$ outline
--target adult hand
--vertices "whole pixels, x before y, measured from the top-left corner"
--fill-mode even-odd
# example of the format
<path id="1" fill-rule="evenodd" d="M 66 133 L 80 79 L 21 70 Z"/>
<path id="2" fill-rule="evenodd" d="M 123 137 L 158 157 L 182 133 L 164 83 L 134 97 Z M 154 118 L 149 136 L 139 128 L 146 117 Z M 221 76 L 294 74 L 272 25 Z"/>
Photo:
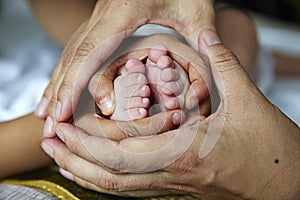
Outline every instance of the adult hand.
<path id="1" fill-rule="evenodd" d="M 40 118 L 44 118 L 48 115 L 45 125 L 44 134 L 49 135 L 53 132 L 54 122 L 60 122 L 68 120 L 71 116 L 76 106 L 81 93 L 86 86 L 90 78 L 99 66 L 102 63 L 109 57 L 125 38 L 129 36 L 139 27 L 147 23 L 153 23 L 167 26 L 173 28 L 185 36 L 190 45 L 198 50 L 197 42 L 199 34 L 202 29 L 207 28 L 214 30 L 214 23 L 213 0 L 189 0 L 189 2 L 178 0 L 149 1 L 145 0 L 123 1 L 125 0 L 115 0 L 113 1 L 98 1 L 91 17 L 87 22 L 82 25 L 69 42 L 64 51 L 57 67 L 53 75 L 50 83 L 45 91 L 42 99 L 37 108 L 36 113 Z M 111 113 L 114 109 L 114 105 L 112 101 L 112 83 L 103 86 L 104 90 L 101 90 L 94 99 L 105 113 Z M 196 88 L 195 85 L 200 83 L 195 82 L 190 88 Z"/>
<path id="2" fill-rule="evenodd" d="M 197 126 L 185 127 L 158 135 L 139 138 L 130 138 L 117 142 L 111 141 L 95 135 L 89 135 L 80 130 L 75 131 L 73 126 L 66 124 L 58 124 L 57 129 L 57 134 L 65 143 L 52 139 L 46 139 L 42 144 L 50 156 L 54 158 L 61 169 L 62 174 L 84 187 L 103 192 L 125 196 L 145 196 L 160 195 L 172 193 L 191 193 L 202 196 L 206 199 L 237 199 L 241 198 L 254 199 L 295 199 L 299 197 L 300 173 L 300 131 L 298 127 L 265 98 L 249 79 L 235 55 L 223 46 L 216 35 L 212 31 L 204 30 L 201 34 L 200 42 L 203 47 L 202 51 L 209 57 L 213 75 L 221 101 L 216 112 L 201 122 Z M 192 144 L 175 161 L 168 163 L 170 157 L 178 153 L 177 149 L 186 144 L 192 138 Z M 176 142 L 171 151 L 161 151 L 158 157 L 146 160 L 141 155 L 151 155 L 172 143 Z M 161 169 L 151 171 L 153 165 L 165 161 L 166 165 Z M 103 166 L 103 162 L 110 167 Z"/>
<path id="3" fill-rule="evenodd" d="M 209 94 L 210 82 L 210 72 L 203 59 L 196 50 L 191 49 L 189 46 L 181 42 L 174 36 L 167 34 L 156 34 L 151 36 L 139 37 L 133 37 L 125 41 L 114 55 L 110 57 L 109 62 L 96 72 L 91 79 L 88 86 L 90 93 L 93 97 L 99 97 L 105 91 L 113 90 L 113 86 L 112 84 L 114 80 L 118 75 L 121 67 L 124 66 L 129 58 L 136 58 L 142 61 L 146 59 L 148 55 L 148 50 L 153 48 L 157 45 L 166 47 L 168 52 L 168 56 L 182 67 L 187 74 L 191 85 L 185 96 L 185 105 L 180 109 L 185 110 L 186 108 L 190 110 L 195 108 L 195 104 L 197 105 L 199 101 L 201 102 L 199 110 L 202 115 L 207 116 L 210 106 L 210 101 L 202 101 L 200 100 L 206 100 Z M 109 115 L 109 113 L 105 113 L 101 110 L 103 115 Z M 191 100 L 196 102 L 191 104 Z M 198 100 L 193 100 L 194 97 Z M 111 63 L 110 60 L 114 60 Z"/>

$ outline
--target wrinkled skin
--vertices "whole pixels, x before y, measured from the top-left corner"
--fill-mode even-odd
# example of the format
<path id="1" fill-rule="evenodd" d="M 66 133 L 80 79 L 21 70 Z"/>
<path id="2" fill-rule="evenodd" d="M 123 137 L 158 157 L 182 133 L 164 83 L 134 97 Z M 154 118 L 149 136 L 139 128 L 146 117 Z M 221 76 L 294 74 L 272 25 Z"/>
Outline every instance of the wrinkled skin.
<path id="1" fill-rule="evenodd" d="M 213 32 L 206 30 L 201 32 L 200 42 L 201 50 L 209 59 L 213 76 L 220 98 L 220 103 L 215 113 L 197 124 L 156 135 L 158 130 L 154 126 L 149 126 L 152 137 L 126 137 L 120 141 L 108 140 L 103 137 L 107 130 L 101 129 L 96 125 L 81 123 L 79 129 L 69 124 L 61 123 L 56 126 L 56 132 L 60 139 L 46 139 L 42 145 L 61 168 L 61 173 L 66 177 L 84 187 L 97 191 L 124 196 L 152 196 L 157 195 L 190 193 L 201 196 L 206 199 L 296 199 L 299 195 L 299 179 L 294 177 L 299 177 L 300 155 L 300 129 L 276 107 L 267 100 L 252 83 L 235 55 L 224 46 Z M 122 152 L 129 152 L 150 153 L 164 146 L 178 136 L 182 142 L 177 143 L 175 150 L 189 140 L 192 133 L 196 133 L 189 148 L 176 160 L 157 170 L 134 173 L 134 170 L 151 168 L 155 163 L 167 158 L 173 154 L 165 151 L 157 160 L 141 160 L 136 156 L 124 157 Z M 110 167 L 103 165 L 103 157 L 109 157 Z M 118 126 L 114 126 L 116 135 L 124 130 Z M 110 147 L 118 147 L 120 151 L 111 151 Z M 84 132 L 89 126 L 91 135 Z M 274 163 L 274 159 L 278 159 L 279 163 Z"/>
<path id="2" fill-rule="evenodd" d="M 198 39 L 200 31 L 206 28 L 214 30 L 214 21 L 213 0 L 191 0 L 187 3 L 180 0 L 156 0 L 152 1 L 144 0 L 133 0 L 131 1 L 119 0 L 109 1 L 98 1 L 89 20 L 84 23 L 73 36 L 66 46 L 59 62 L 48 86 L 45 91 L 39 107 L 39 118 L 47 118 L 44 135 L 52 138 L 55 134 L 53 130 L 56 123 L 66 121 L 70 118 L 77 104 L 82 91 L 87 85 L 89 80 L 100 64 L 104 62 L 117 48 L 125 38 L 129 37 L 136 29 L 144 24 L 151 23 L 159 24 L 173 28 L 183 35 L 191 46 L 198 51 Z M 103 112 L 108 115 L 114 111 L 114 105 L 112 89 L 112 80 L 97 89 L 96 93 L 93 93 L 95 101 Z M 193 107 L 199 102 L 187 97 L 186 101 L 189 109 Z M 200 85 L 199 81 L 194 81 L 191 86 L 191 90 L 195 89 Z M 195 94 L 199 101 L 204 97 L 200 94 Z M 194 95 L 192 91 L 189 91 L 188 97 Z"/>

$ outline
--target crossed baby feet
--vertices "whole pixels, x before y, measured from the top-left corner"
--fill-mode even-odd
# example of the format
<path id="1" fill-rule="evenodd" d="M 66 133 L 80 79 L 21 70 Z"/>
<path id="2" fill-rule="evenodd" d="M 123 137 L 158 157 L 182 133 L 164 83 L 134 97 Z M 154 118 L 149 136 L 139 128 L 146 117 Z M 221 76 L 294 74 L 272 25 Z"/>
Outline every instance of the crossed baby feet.
<path id="1" fill-rule="evenodd" d="M 177 109 L 182 109 L 184 106 L 185 95 L 190 85 L 188 77 L 183 68 L 169 57 L 167 48 L 162 45 L 158 45 L 149 49 L 146 64 L 144 64 L 139 60 L 134 58 L 130 59 L 126 62 L 125 69 L 121 73 L 114 81 L 114 88 L 116 103 L 115 111 L 110 118 L 114 120 L 122 121 L 126 121 L 144 118 L 144 117 L 151 116 L 162 111 Z"/>

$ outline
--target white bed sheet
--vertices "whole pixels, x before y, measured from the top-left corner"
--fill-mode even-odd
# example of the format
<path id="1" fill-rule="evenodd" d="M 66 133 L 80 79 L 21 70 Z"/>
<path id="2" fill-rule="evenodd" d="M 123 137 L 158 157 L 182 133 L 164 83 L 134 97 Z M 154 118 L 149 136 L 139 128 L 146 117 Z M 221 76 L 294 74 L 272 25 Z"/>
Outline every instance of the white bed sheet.
<path id="1" fill-rule="evenodd" d="M 0 121 L 10 120 L 33 111 L 41 96 L 43 91 L 47 84 L 51 73 L 62 50 L 54 44 L 38 26 L 31 15 L 25 0 L 18 0 L 13 1 L 7 0 L 3 0 L 2 5 L 0 21 L 0 111 Z M 275 80 L 266 96 L 285 113 L 299 125 L 300 121 L 300 78 L 295 78 L 283 77 Z M 300 43 L 300 32 L 284 30 L 259 24 L 258 31 L 261 45 L 266 48 L 276 48 L 286 52 L 296 54 L 300 56 Z"/>

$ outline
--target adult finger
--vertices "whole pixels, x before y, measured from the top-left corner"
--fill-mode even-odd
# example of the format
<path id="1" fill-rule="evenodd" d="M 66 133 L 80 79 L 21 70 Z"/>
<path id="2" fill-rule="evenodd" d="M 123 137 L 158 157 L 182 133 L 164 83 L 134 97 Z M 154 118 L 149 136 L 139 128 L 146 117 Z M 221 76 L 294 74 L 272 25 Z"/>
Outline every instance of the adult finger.
<path id="1" fill-rule="evenodd" d="M 65 74 L 61 74 L 59 79 L 61 82 L 57 84 L 58 91 L 57 98 L 54 97 L 53 105 L 50 112 L 51 112 L 55 121 L 66 121 L 71 115 L 77 104 L 81 92 L 86 86 L 88 81 L 100 64 L 104 62 L 120 44 L 124 38 L 128 37 L 135 29 L 144 23 L 144 21 L 136 20 L 135 15 L 130 18 L 122 17 L 120 18 L 115 16 L 124 16 L 130 10 L 125 3 L 116 2 L 121 6 L 116 9 L 116 5 L 111 5 L 104 11 L 104 14 L 99 16 L 99 8 L 96 7 L 92 16 L 82 34 L 82 40 L 75 43 L 79 44 L 74 50 L 74 54 L 71 55 L 70 61 L 66 66 L 67 69 Z M 111 23 L 111 19 L 119 18 Z M 67 53 L 73 50 L 68 49 L 66 53 Z M 113 0 L 110 4 L 116 4 Z M 128 27 L 129 23 L 133 26 Z M 64 56 L 61 62 L 66 58 Z"/>
<path id="2" fill-rule="evenodd" d="M 93 76 L 90 81 L 88 86 L 90 94 L 91 94 L 99 108 L 102 114 L 109 116 L 114 112 L 115 105 L 114 98 L 113 81 L 119 74 L 121 69 L 126 63 L 130 58 L 136 58 L 142 61 L 147 55 L 147 49 L 137 49 L 132 46 L 133 43 L 126 40 L 119 48 L 118 51 L 114 53 L 114 55 L 110 57 L 108 61 L 104 63 L 101 67 Z"/>
<path id="3" fill-rule="evenodd" d="M 75 154 L 89 161 L 97 164 L 101 163 L 110 168 L 113 169 L 124 172 L 148 172 L 157 170 L 163 168 L 173 162 L 185 152 L 190 146 L 192 144 L 197 133 L 197 128 L 193 129 L 194 131 L 189 130 L 189 134 L 181 134 L 181 128 L 170 132 L 152 136 L 142 137 L 133 137 L 127 138 L 121 141 L 113 141 L 101 137 L 90 135 L 79 129 L 69 124 L 64 124 L 59 126 L 56 131 L 58 136 L 63 140 L 69 149 Z M 192 127 L 185 127 L 185 129 L 189 129 Z M 154 159 L 156 163 L 152 163 Z"/>
<path id="4" fill-rule="evenodd" d="M 227 101 L 225 102 L 231 103 L 230 99 L 235 99 L 232 97 L 243 93 L 250 88 L 254 86 L 248 76 L 244 69 L 241 65 L 238 59 L 233 52 L 226 48 L 221 42 L 218 36 L 213 31 L 207 30 L 202 31 L 199 39 L 199 43 L 201 48 L 201 52 L 207 56 L 209 60 L 211 66 L 212 74 L 222 102 Z M 237 93 L 237 87 L 240 90 Z M 240 98 L 235 98 L 236 99 Z"/>
<path id="5" fill-rule="evenodd" d="M 156 172 L 141 174 L 126 174 L 118 172 L 119 173 L 115 174 L 105 169 L 98 165 L 81 158 L 68 149 L 66 145 L 59 140 L 55 139 L 47 139 L 42 142 L 42 148 L 46 151 L 48 155 L 52 157 L 59 166 L 66 171 L 72 174 L 75 181 L 84 184 L 81 180 L 85 180 L 89 185 L 83 185 L 87 187 L 92 187 L 92 189 L 102 192 L 111 193 L 115 193 L 129 191 L 134 191 L 147 188 L 153 189 L 156 187 L 164 188 L 167 181 L 166 182 L 167 177 L 161 177 L 160 172 Z M 119 159 L 117 157 L 112 159 Z M 79 178 L 77 181 L 75 177 Z"/>
<path id="6" fill-rule="evenodd" d="M 65 49 L 62 54 L 63 54 L 65 59 L 60 58 L 62 59 L 61 60 L 55 69 L 51 77 L 50 82 L 45 90 L 41 99 L 37 106 L 35 113 L 36 116 L 42 119 L 43 119 L 47 116 L 47 112 L 50 101 L 55 101 L 56 103 L 57 90 L 55 90 L 55 86 L 59 81 L 59 77 L 61 77 L 61 75 L 65 74 L 67 67 L 63 67 L 69 62 L 71 58 L 73 53 L 71 50 L 77 49 L 76 48 L 77 43 L 75 42 L 70 42 L 66 45 Z M 86 26 L 86 22 L 80 26 L 78 30 L 73 36 L 71 39 L 71 41 L 75 38 L 77 39 L 75 40 L 80 40 L 81 35 L 80 34 L 85 27 Z M 54 96 L 56 98 L 51 98 Z M 66 50 L 69 49 L 69 51 Z"/>
<path id="7" fill-rule="evenodd" d="M 253 93 L 256 90 L 251 90 L 255 87 L 247 75 L 244 69 L 241 65 L 237 57 L 228 49 L 222 44 L 216 33 L 207 29 L 200 32 L 199 43 L 201 52 L 208 57 L 210 63 L 212 75 L 217 91 L 217 96 L 220 101 L 215 105 L 213 102 L 212 107 L 216 107 L 216 117 L 211 117 L 210 125 L 203 143 L 199 152 L 199 158 L 204 158 L 212 151 L 223 131 L 228 116 L 232 116 L 241 112 L 241 106 L 246 106 L 245 96 Z"/>
<path id="8" fill-rule="evenodd" d="M 180 126 L 184 122 L 185 118 L 184 112 L 180 110 L 171 110 L 173 111 L 162 112 L 150 117 L 132 121 L 124 122 L 126 121 L 119 121 L 109 120 L 102 117 L 96 116 L 92 114 L 87 114 L 82 116 L 78 119 L 74 119 L 74 124 L 78 127 L 87 132 L 88 134 L 119 141 L 125 138 L 137 136 L 146 136 L 155 135 L 171 130 Z"/>
<path id="9" fill-rule="evenodd" d="M 60 174 L 71 181 L 75 182 L 82 187 L 85 188 L 96 191 L 108 194 L 119 195 L 117 196 L 131 197 L 129 196 L 136 197 L 147 197 L 160 196 L 170 194 L 175 192 L 173 190 L 173 192 L 169 190 L 165 189 L 163 191 L 159 189 L 150 189 L 149 186 L 146 188 L 134 189 L 130 189 L 124 190 L 126 189 L 121 189 L 117 191 L 115 190 L 111 190 L 102 186 L 97 186 L 95 183 L 87 181 L 78 177 L 79 176 L 75 176 L 71 173 L 61 168 L 59 170 Z M 141 178 L 136 177 L 136 182 L 141 182 Z M 123 175 L 121 178 L 124 177 Z"/>
<path id="10" fill-rule="evenodd" d="M 179 10 L 178 12 L 182 14 L 176 18 L 175 24 L 178 24 L 174 28 L 180 33 L 184 36 L 189 45 L 198 51 L 199 49 L 198 43 L 200 32 L 205 29 L 215 30 L 215 20 L 214 5 L 214 1 L 210 0 L 199 1 L 197 0 L 194 1 L 192 0 L 188 3 L 179 0 L 177 1 Z"/>
<path id="11" fill-rule="evenodd" d="M 191 84 L 186 94 L 185 99 L 185 107 L 190 110 L 192 109 L 202 101 L 206 99 L 207 98 L 209 94 L 209 90 L 210 86 L 208 86 L 208 83 L 203 80 L 200 74 L 199 78 L 191 82 Z"/>

